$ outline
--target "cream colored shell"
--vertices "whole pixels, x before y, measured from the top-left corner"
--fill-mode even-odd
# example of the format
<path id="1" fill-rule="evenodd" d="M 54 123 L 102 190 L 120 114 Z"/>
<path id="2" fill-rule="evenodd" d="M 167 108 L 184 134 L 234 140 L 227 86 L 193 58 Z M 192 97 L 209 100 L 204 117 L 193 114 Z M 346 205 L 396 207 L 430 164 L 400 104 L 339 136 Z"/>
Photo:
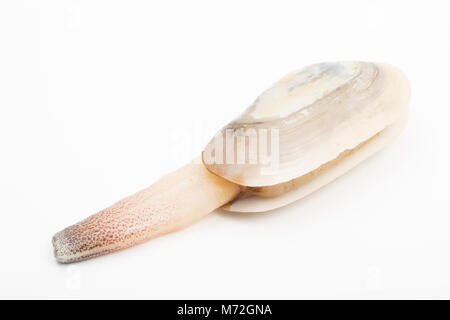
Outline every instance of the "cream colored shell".
<path id="1" fill-rule="evenodd" d="M 268 164 L 258 160 L 260 155 L 245 143 L 245 161 L 229 164 L 211 160 L 207 155 L 216 155 L 217 144 L 214 139 L 207 145 L 203 154 L 203 160 L 206 167 L 217 175 L 242 186 L 242 196 L 223 208 L 230 211 L 249 212 L 261 212 L 284 206 L 309 194 L 343 174 L 382 148 L 400 133 L 406 121 L 410 92 L 408 80 L 399 69 L 385 64 L 362 62 L 338 62 L 312 65 L 290 74 L 283 78 L 259 96 L 253 104 L 238 118 L 223 128 L 216 137 L 225 137 L 231 133 L 231 140 L 224 139 L 223 151 L 226 152 L 228 141 L 236 141 L 250 130 L 261 132 L 277 132 L 276 169 L 268 168 Z M 238 144 L 234 143 L 232 153 L 238 153 Z M 269 144 L 273 142 L 269 133 Z"/>

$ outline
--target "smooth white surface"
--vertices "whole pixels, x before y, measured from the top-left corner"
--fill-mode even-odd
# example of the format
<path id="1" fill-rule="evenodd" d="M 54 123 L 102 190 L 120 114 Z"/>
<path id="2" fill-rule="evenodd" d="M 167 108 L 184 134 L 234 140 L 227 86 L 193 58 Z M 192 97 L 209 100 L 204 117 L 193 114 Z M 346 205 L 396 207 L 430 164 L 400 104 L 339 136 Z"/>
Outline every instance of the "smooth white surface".
<path id="1" fill-rule="evenodd" d="M 448 81 L 450 70 L 450 3 L 446 1 L 226 1 L 158 1 L 1 1 L 0 6 L 0 298 L 450 298 L 450 214 L 448 182 L 450 178 L 450 114 Z M 370 60 L 396 64 L 410 77 L 412 91 L 409 122 L 404 132 L 390 147 L 328 186 L 301 201 L 268 214 L 231 214 L 218 211 L 188 229 L 119 253 L 73 265 L 58 265 L 53 258 L 51 236 L 57 231 L 146 186 L 196 156 L 216 131 L 248 106 L 258 94 L 283 75 L 307 64 L 332 60 Z"/>

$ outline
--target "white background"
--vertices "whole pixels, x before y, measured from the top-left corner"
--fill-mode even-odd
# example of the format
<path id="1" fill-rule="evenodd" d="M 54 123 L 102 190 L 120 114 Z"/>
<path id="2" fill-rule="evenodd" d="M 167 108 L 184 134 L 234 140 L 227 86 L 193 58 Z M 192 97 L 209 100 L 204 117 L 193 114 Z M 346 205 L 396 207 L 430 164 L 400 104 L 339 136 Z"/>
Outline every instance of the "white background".
<path id="1" fill-rule="evenodd" d="M 450 298 L 450 215 L 449 204 L 450 122 L 449 89 L 450 59 L 450 1 L 443 1 L 174 1 L 29 1 L 1 1 L 0 13 L 0 298 Z M 294 204 L 267 214 L 232 214 L 218 211 L 187 229 L 122 252 L 72 265 L 60 265 L 54 261 L 51 237 L 56 232 L 145 187 L 195 157 L 213 134 L 247 107 L 260 92 L 283 75 L 307 64 L 332 60 L 362 60 L 388 62 L 401 68 L 411 80 L 412 92 L 409 122 L 404 132 L 392 145 L 329 186 Z"/>

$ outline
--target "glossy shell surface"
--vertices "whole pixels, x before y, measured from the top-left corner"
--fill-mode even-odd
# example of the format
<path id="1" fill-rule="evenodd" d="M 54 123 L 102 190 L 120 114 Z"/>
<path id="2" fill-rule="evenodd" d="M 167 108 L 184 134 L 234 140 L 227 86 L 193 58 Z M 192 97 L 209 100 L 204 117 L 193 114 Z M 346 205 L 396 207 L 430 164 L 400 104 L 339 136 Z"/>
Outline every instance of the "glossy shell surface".
<path id="1" fill-rule="evenodd" d="M 410 91 L 408 80 L 400 70 L 390 65 L 366 62 L 337 62 L 316 64 L 301 69 L 286 76 L 260 95 L 243 114 L 223 128 L 207 146 L 203 154 L 203 162 L 208 169 L 217 175 L 242 186 L 244 195 L 224 208 L 233 211 L 252 212 L 266 211 L 280 207 L 299 199 L 330 182 L 382 148 L 398 135 L 406 121 Z M 226 155 L 217 161 L 217 154 Z M 231 151 L 231 161 L 225 161 Z M 220 137 L 224 143 L 218 143 Z M 252 137 L 256 137 L 252 145 Z"/>

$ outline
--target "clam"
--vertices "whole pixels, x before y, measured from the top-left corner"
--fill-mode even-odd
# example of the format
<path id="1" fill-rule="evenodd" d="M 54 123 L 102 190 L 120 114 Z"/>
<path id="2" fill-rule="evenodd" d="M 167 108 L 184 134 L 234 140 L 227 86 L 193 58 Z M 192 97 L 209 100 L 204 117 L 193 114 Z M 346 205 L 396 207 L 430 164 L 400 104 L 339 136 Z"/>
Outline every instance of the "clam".
<path id="1" fill-rule="evenodd" d="M 410 92 L 408 80 L 399 69 L 385 64 L 353 61 L 314 64 L 287 75 L 264 92 L 236 119 L 224 127 L 206 146 L 198 163 L 193 163 L 165 176 L 151 186 L 124 199 L 76 224 L 57 233 L 53 238 L 56 259 L 62 263 L 76 262 L 130 247 L 158 236 L 184 228 L 217 208 L 238 212 L 263 212 L 282 207 L 304 197 L 337 178 L 390 143 L 402 130 L 406 123 Z"/>

